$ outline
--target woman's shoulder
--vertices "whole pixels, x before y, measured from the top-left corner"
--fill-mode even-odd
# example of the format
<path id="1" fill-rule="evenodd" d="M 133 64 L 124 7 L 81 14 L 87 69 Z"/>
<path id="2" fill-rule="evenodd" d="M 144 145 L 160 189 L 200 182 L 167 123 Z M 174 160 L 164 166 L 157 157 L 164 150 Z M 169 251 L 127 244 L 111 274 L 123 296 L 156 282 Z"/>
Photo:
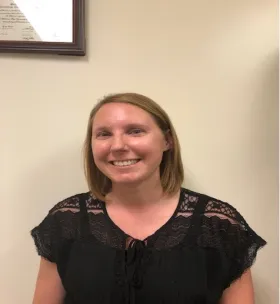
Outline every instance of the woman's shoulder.
<path id="1" fill-rule="evenodd" d="M 196 192 L 186 189 L 182 189 L 182 209 L 190 210 L 188 212 L 196 213 L 199 225 L 195 226 L 195 239 L 199 247 L 215 249 L 230 261 L 230 267 L 228 271 L 226 286 L 229 286 L 232 282 L 241 277 L 245 270 L 249 269 L 254 263 L 259 250 L 266 245 L 266 241 L 253 230 L 238 210 L 234 206 L 229 203 L 208 195 Z"/>
<path id="2" fill-rule="evenodd" d="M 213 216 L 217 217 L 221 219 L 227 219 L 233 223 L 239 223 L 246 226 L 246 221 L 239 211 L 230 203 L 213 196 L 207 194 L 194 191 L 186 188 L 182 188 L 182 192 L 181 209 L 194 213 L 196 209 L 200 209 L 200 213 L 208 217 L 212 217 Z"/>
<path id="3" fill-rule="evenodd" d="M 60 200 L 52 206 L 48 213 L 49 215 L 53 215 L 57 213 L 64 212 L 68 211 L 74 213 L 81 211 L 81 208 L 85 207 L 85 210 L 96 209 L 101 208 L 101 204 L 102 202 L 92 195 L 91 192 L 87 191 L 88 192 L 80 192 L 64 198 Z"/>
<path id="4" fill-rule="evenodd" d="M 200 220 L 196 223 L 200 223 L 195 229 L 196 232 L 202 246 L 220 246 L 220 244 L 224 244 L 223 249 L 227 248 L 231 250 L 241 248 L 250 248 L 251 252 L 257 252 L 258 249 L 266 245 L 266 241 L 256 233 L 256 232 L 248 223 L 240 212 L 234 206 L 229 203 L 208 195 L 196 192 L 183 188 L 182 191 L 182 198 L 181 209 L 197 215 Z"/>
<path id="5" fill-rule="evenodd" d="M 33 237 L 38 254 L 44 257 L 50 261 L 56 261 L 56 250 L 63 239 L 64 240 L 74 240 L 80 237 L 81 229 L 80 230 L 81 220 L 81 211 L 83 207 L 86 213 L 88 209 L 92 209 L 99 208 L 100 204 L 98 200 L 91 195 L 90 192 L 84 192 L 69 196 L 61 200 L 50 209 L 45 216 L 31 231 L 31 236 Z"/>

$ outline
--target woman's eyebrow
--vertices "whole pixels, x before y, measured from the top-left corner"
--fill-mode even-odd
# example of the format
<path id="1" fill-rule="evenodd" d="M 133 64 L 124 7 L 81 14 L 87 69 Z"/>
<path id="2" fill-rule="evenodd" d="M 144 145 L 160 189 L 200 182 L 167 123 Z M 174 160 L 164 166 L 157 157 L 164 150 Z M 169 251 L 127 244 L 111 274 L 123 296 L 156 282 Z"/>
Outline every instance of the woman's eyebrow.
<path id="1" fill-rule="evenodd" d="M 148 126 L 147 125 L 140 123 L 128 123 L 123 126 L 124 129 L 135 128 L 146 128 L 147 130 Z M 97 125 L 99 126 L 93 127 L 93 131 L 96 132 L 104 130 L 110 130 L 111 128 L 111 126 L 101 125 Z"/>
<path id="2" fill-rule="evenodd" d="M 128 124 L 124 127 L 131 128 L 147 128 L 148 126 L 144 124 L 140 123 L 132 123 Z"/>
<path id="3" fill-rule="evenodd" d="M 110 129 L 109 128 L 108 126 L 96 126 L 98 127 L 94 127 L 91 129 L 95 132 L 101 131 L 106 129 Z"/>

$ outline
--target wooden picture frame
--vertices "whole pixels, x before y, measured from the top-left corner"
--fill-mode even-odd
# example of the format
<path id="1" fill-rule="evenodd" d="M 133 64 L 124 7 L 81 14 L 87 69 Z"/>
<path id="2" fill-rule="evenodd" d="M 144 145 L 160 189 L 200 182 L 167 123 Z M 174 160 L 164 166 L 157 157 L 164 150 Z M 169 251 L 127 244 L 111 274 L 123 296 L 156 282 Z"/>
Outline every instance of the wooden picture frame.
<path id="1" fill-rule="evenodd" d="M 11 53 L 39 53 L 65 55 L 85 56 L 86 52 L 85 47 L 85 0 L 42 0 L 36 5 L 30 1 L 22 0 L 15 1 L 11 0 L 1 0 L 0 5 L 0 52 Z"/>

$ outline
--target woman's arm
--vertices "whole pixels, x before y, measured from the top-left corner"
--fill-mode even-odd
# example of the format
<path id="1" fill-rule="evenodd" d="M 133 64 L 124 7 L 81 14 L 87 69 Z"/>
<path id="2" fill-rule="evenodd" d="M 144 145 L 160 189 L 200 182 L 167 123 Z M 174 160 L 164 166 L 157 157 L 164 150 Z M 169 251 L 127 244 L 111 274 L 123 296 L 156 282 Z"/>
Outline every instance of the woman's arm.
<path id="1" fill-rule="evenodd" d="M 43 258 L 41 258 L 40 266 L 37 279 L 34 296 L 32 304 L 62 304 L 64 299 L 65 293 L 61 280 L 57 271 L 57 267 L 55 263 L 52 263 Z"/>
<path id="2" fill-rule="evenodd" d="M 248 270 L 241 276 L 241 278 L 235 281 L 230 287 L 225 290 L 221 300 L 220 304 L 254 304 L 254 292 L 252 279 L 251 272 L 252 271 Z"/>

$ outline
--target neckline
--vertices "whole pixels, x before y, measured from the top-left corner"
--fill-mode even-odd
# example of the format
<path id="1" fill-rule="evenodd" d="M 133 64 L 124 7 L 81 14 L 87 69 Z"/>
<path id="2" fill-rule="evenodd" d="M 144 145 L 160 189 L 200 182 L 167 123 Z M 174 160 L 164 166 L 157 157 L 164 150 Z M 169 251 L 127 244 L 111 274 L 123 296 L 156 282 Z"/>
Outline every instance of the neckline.
<path id="1" fill-rule="evenodd" d="M 176 216 L 180 207 L 181 203 L 183 200 L 184 189 L 181 186 L 180 188 L 180 192 L 179 197 L 176 208 L 175 209 L 173 213 L 166 222 L 157 229 L 151 234 L 146 237 L 142 240 L 134 237 L 127 233 L 122 229 L 112 220 L 107 211 L 106 205 L 105 201 L 101 201 L 102 209 L 107 220 L 109 221 L 113 228 L 117 229 L 120 232 L 127 238 L 131 238 L 131 240 L 132 240 L 149 243 L 148 242 L 148 240 L 157 234 L 162 230 L 168 225 L 170 224 L 170 223 Z"/>

